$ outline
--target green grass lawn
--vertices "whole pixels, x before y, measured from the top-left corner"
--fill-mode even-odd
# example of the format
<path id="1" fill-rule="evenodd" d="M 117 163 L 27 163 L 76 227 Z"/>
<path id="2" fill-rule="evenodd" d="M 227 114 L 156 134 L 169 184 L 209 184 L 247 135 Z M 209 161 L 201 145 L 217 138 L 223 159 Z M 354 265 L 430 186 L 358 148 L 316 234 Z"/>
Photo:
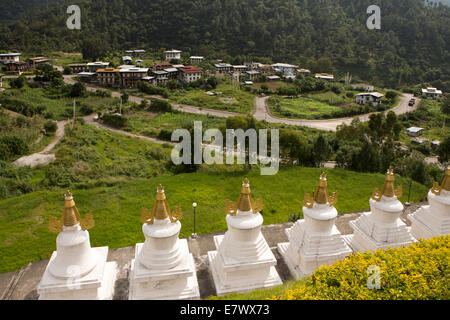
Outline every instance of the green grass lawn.
<path id="1" fill-rule="evenodd" d="M 329 114 L 336 111 L 340 111 L 340 108 L 312 99 L 303 97 L 293 98 L 285 98 L 274 96 L 269 99 L 269 106 L 273 115 L 280 117 L 314 119 L 324 114 Z"/>
<path id="2" fill-rule="evenodd" d="M 172 131 L 179 128 L 184 128 L 192 126 L 194 121 L 201 121 L 204 129 L 214 128 L 218 128 L 225 125 L 225 119 L 209 116 L 189 114 L 190 113 L 161 113 L 157 114 L 143 111 L 139 111 L 131 114 L 127 114 L 128 126 L 133 133 L 152 137 L 156 137 L 162 129 Z"/>
<path id="3" fill-rule="evenodd" d="M 42 106 L 46 107 L 44 112 L 49 112 L 53 114 L 53 118 L 57 120 L 64 120 L 72 116 L 73 104 L 73 98 L 55 96 L 50 92 L 40 88 L 33 88 L 26 87 L 19 89 L 10 89 L 0 93 L 0 101 L 7 109 L 10 104 L 21 105 L 31 105 L 35 107 Z M 113 105 L 117 105 L 119 100 L 116 98 L 103 98 L 92 95 L 88 95 L 85 97 L 75 99 L 80 106 L 85 105 L 90 107 L 94 111 L 104 110 Z"/>
<path id="4" fill-rule="evenodd" d="M 57 52 L 53 52 L 48 54 L 49 58 L 53 59 L 53 63 L 56 65 L 62 66 L 66 66 L 70 64 L 82 63 L 86 62 L 83 58 L 81 53 L 69 53 Z"/>
<path id="5" fill-rule="evenodd" d="M 215 96 L 209 96 L 202 90 L 177 90 L 169 92 L 169 98 L 177 103 L 195 106 L 202 108 L 215 109 L 241 113 L 248 113 L 254 108 L 254 94 L 239 89 L 233 88 L 231 84 L 225 83 L 220 83 L 214 91 L 217 92 L 222 92 L 222 94 Z M 222 100 L 220 100 L 226 98 L 235 99 L 229 103 Z"/>
<path id="6" fill-rule="evenodd" d="M 141 228 L 140 216 L 142 207 L 153 208 L 157 185 L 161 183 L 165 188 L 170 208 L 181 204 L 184 214 L 180 237 L 188 237 L 193 231 L 193 214 L 192 203 L 197 201 L 197 233 L 202 234 L 226 229 L 224 207 L 226 199 L 236 201 L 239 195 L 243 178 L 248 175 L 254 198 L 263 197 L 265 208 L 262 212 L 265 224 L 287 222 L 290 215 L 300 212 L 304 193 L 313 191 L 317 185 L 322 168 L 304 168 L 298 167 L 283 169 L 275 176 L 261 176 L 259 170 L 243 171 L 239 167 L 230 167 L 228 171 L 210 171 L 170 176 L 166 175 L 145 179 L 122 182 L 110 187 L 98 187 L 87 189 L 72 189 L 76 203 L 82 215 L 92 211 L 97 224 L 90 232 L 92 246 L 107 246 L 115 248 L 133 245 L 144 240 Z M 32 261 L 49 258 L 55 247 L 56 235 L 49 232 L 47 228 L 49 217 L 61 217 L 64 201 L 65 188 L 57 188 L 50 191 L 40 191 L 0 201 L 0 273 L 14 270 Z M 379 174 L 364 174 L 338 169 L 328 170 L 329 191 L 339 190 L 339 201 L 336 207 L 340 214 L 369 209 L 369 200 L 374 187 L 382 188 L 385 175 Z M 422 200 L 428 191 L 425 186 L 413 182 L 411 202 Z M 408 180 L 397 177 L 395 182 L 408 186 Z M 407 194 L 400 199 L 406 202 Z"/>

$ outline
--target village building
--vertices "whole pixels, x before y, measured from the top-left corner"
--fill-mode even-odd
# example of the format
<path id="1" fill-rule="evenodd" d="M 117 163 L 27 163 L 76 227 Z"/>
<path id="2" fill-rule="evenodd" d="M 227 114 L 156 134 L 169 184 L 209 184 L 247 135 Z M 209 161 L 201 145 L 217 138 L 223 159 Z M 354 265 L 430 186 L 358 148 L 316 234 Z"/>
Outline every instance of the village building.
<path id="1" fill-rule="evenodd" d="M 121 69 L 111 68 L 106 68 L 104 69 L 99 69 L 97 70 L 97 74 L 98 80 L 100 85 L 107 86 L 114 86 L 118 84 L 120 78 L 119 76 Z"/>
<path id="2" fill-rule="evenodd" d="M 180 60 L 181 58 L 182 51 L 178 50 L 176 50 L 172 49 L 172 50 L 165 51 L 166 59 L 167 61 L 174 60 Z"/>
<path id="3" fill-rule="evenodd" d="M 131 59 L 133 58 L 129 56 L 125 56 L 121 58 L 123 59 L 122 60 L 124 64 L 131 64 L 133 59 Z"/>
<path id="4" fill-rule="evenodd" d="M 152 85 L 157 85 L 156 80 L 156 78 L 152 76 L 147 76 L 145 77 L 144 78 L 143 76 L 142 81 L 148 83 Z"/>
<path id="5" fill-rule="evenodd" d="M 180 72 L 179 77 L 180 81 L 184 83 L 189 83 L 201 79 L 203 71 L 202 70 L 192 66 L 187 66 L 179 69 Z"/>
<path id="6" fill-rule="evenodd" d="M 133 57 L 141 56 L 145 54 L 146 52 L 146 50 L 128 50 L 124 52 L 126 53 L 124 54 L 131 55 Z"/>
<path id="7" fill-rule="evenodd" d="M 81 72 L 76 75 L 79 77 L 80 81 L 88 83 L 96 82 L 97 80 L 97 73 L 95 72 Z"/>
<path id="8" fill-rule="evenodd" d="M 136 88 L 139 81 L 142 81 L 142 78 L 147 77 L 149 69 L 147 68 L 142 68 L 135 67 L 131 68 L 125 69 L 120 69 L 121 81 L 122 86 L 125 88 Z"/>
<path id="9" fill-rule="evenodd" d="M 221 63 L 219 63 L 214 65 L 216 73 L 230 73 L 228 72 L 232 71 L 233 67 L 231 64 Z"/>
<path id="10" fill-rule="evenodd" d="M 307 69 L 297 69 L 297 71 L 298 73 L 303 75 L 305 76 L 309 76 L 311 73 L 311 71 Z"/>
<path id="11" fill-rule="evenodd" d="M 97 72 L 98 69 L 102 69 L 106 68 L 111 64 L 108 62 L 90 62 L 92 63 L 87 63 L 87 71 L 91 73 L 93 73 Z"/>
<path id="12" fill-rule="evenodd" d="M 382 98 L 385 96 L 382 94 L 377 92 L 374 92 L 370 93 L 361 93 L 356 95 L 356 103 L 365 105 L 365 104 L 369 103 L 374 107 L 375 107 L 381 104 Z"/>
<path id="13" fill-rule="evenodd" d="M 143 60 L 139 59 L 137 60 L 136 61 L 136 66 L 139 67 L 143 67 Z"/>
<path id="14" fill-rule="evenodd" d="M 5 54 L 0 54 L 0 63 L 6 64 L 11 63 L 18 62 L 20 61 L 20 57 L 21 53 L 3 53 Z"/>
<path id="15" fill-rule="evenodd" d="M 262 65 L 261 63 L 253 62 L 244 62 L 244 65 L 247 66 L 248 70 L 252 71 L 253 70 L 258 70 L 260 69 Z"/>
<path id="16" fill-rule="evenodd" d="M 296 68 L 298 68 L 297 66 L 289 64 L 283 63 L 276 63 L 278 64 L 273 64 L 272 67 L 275 72 L 279 72 L 283 74 L 285 76 L 294 76 L 294 72 Z"/>
<path id="17" fill-rule="evenodd" d="M 429 87 L 425 89 L 422 89 L 422 94 L 425 98 L 429 99 L 440 100 L 442 96 L 442 92 L 441 90 L 437 90 L 436 88 Z"/>
<path id="18" fill-rule="evenodd" d="M 87 67 L 87 64 L 85 63 L 80 63 L 78 64 L 68 64 L 70 65 L 66 66 L 72 70 L 72 73 L 78 73 L 86 71 Z"/>
<path id="19" fill-rule="evenodd" d="M 32 71 L 38 68 L 42 65 L 50 63 L 52 61 L 48 58 L 44 57 L 32 57 L 34 58 L 29 58 L 27 61 L 27 67 L 29 71 Z"/>
<path id="20" fill-rule="evenodd" d="M 172 68 L 173 66 L 173 65 L 167 62 L 162 62 L 158 63 L 155 63 L 153 67 L 153 71 L 161 71 L 168 68 Z"/>
<path id="21" fill-rule="evenodd" d="M 245 65 L 233 65 L 233 70 L 234 72 L 238 72 L 245 73 L 247 70 L 248 72 L 248 67 Z"/>
<path id="22" fill-rule="evenodd" d="M 267 79 L 269 81 L 278 81 L 282 79 L 278 76 L 274 75 L 270 76 L 268 76 Z"/>
<path id="23" fill-rule="evenodd" d="M 407 135 L 412 137 L 416 137 L 421 135 L 423 130 L 425 129 L 418 127 L 411 127 L 406 130 L 407 131 Z"/>
<path id="24" fill-rule="evenodd" d="M 316 79 L 326 80 L 329 81 L 334 80 L 334 76 L 333 74 L 321 73 L 317 73 L 315 76 Z"/>
<path id="25" fill-rule="evenodd" d="M 163 70 L 156 70 L 158 71 L 153 71 L 153 74 L 155 78 L 154 83 L 157 85 L 166 85 L 169 79 L 168 76 L 168 72 Z"/>
<path id="26" fill-rule="evenodd" d="M 26 71 L 27 69 L 27 65 L 25 62 L 21 61 L 17 61 L 13 62 L 7 63 L 5 68 L 7 72 L 15 72 L 20 74 L 21 73 Z"/>
<path id="27" fill-rule="evenodd" d="M 372 85 L 370 85 L 362 83 L 355 83 L 357 84 L 353 84 L 350 86 L 354 89 L 357 89 L 362 88 L 367 91 L 372 91 L 374 90 L 374 86 Z"/>
<path id="28" fill-rule="evenodd" d="M 246 75 L 248 78 L 253 80 L 254 79 L 258 78 L 260 76 L 260 72 L 258 71 L 248 71 L 247 70 Z"/>
<path id="29" fill-rule="evenodd" d="M 191 56 L 190 59 L 191 63 L 194 64 L 202 63 L 204 61 L 204 57 L 202 56 Z"/>
<path id="30" fill-rule="evenodd" d="M 180 73 L 179 69 L 172 67 L 173 68 L 169 68 L 162 70 L 166 72 L 167 72 L 167 77 L 169 80 L 172 79 L 177 79 Z"/>

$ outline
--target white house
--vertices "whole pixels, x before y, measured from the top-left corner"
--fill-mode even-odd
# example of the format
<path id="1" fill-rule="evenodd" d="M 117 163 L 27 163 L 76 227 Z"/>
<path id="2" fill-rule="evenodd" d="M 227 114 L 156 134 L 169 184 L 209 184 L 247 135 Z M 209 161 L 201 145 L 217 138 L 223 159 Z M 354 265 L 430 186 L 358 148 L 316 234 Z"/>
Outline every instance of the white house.
<path id="1" fill-rule="evenodd" d="M 215 64 L 214 66 L 216 70 L 216 72 L 221 73 L 225 73 L 230 72 L 233 68 L 233 66 L 229 64 L 223 63 L 217 63 L 219 64 Z"/>
<path id="2" fill-rule="evenodd" d="M 128 64 L 132 62 L 132 57 L 128 56 L 126 56 L 122 57 L 122 59 L 123 63 Z"/>
<path id="3" fill-rule="evenodd" d="M 192 56 L 190 57 L 191 63 L 195 64 L 193 63 L 200 63 L 204 61 L 204 57 L 202 56 Z"/>
<path id="4" fill-rule="evenodd" d="M 87 63 L 87 67 L 89 72 L 91 73 L 95 73 L 98 69 L 103 69 L 107 68 L 110 64 L 109 62 L 90 62 L 92 63 Z"/>
<path id="5" fill-rule="evenodd" d="M 179 78 L 181 82 L 186 83 L 192 82 L 201 79 L 203 71 L 201 69 L 191 66 L 185 66 L 187 67 L 179 68 L 180 73 L 179 74 Z"/>
<path id="6" fill-rule="evenodd" d="M 370 93 L 361 93 L 356 95 L 356 103 L 366 105 L 364 104 L 371 103 L 371 105 L 375 107 L 379 105 L 380 104 L 382 99 L 385 96 L 382 94 L 377 92 L 374 92 Z"/>
<path id="7" fill-rule="evenodd" d="M 0 63 L 6 64 L 18 62 L 20 61 L 20 57 L 21 53 L 7 53 L 3 54 L 0 54 Z"/>
<path id="8" fill-rule="evenodd" d="M 315 76 L 316 79 L 328 80 L 329 81 L 334 80 L 334 75 L 330 74 L 322 73 L 317 73 Z"/>
<path id="9" fill-rule="evenodd" d="M 407 131 L 407 135 L 412 137 L 416 137 L 421 135 L 421 134 L 424 129 L 419 127 L 411 127 L 406 130 Z"/>
<path id="10" fill-rule="evenodd" d="M 439 100 L 442 96 L 442 92 L 441 90 L 437 90 L 436 88 L 429 87 L 425 89 L 422 89 L 422 95 L 428 99 L 430 99 Z"/>
<path id="11" fill-rule="evenodd" d="M 248 71 L 247 70 L 246 75 L 249 79 L 256 79 L 258 76 L 259 78 L 260 72 L 258 71 Z"/>
<path id="12" fill-rule="evenodd" d="M 244 72 L 248 71 L 248 66 L 244 65 L 233 65 L 233 71 L 236 72 L 240 72 L 244 73 Z"/>
<path id="13" fill-rule="evenodd" d="M 168 61 L 173 60 L 177 60 L 181 59 L 181 57 L 182 51 L 178 50 L 176 50 L 172 49 L 172 50 L 165 51 L 166 59 Z"/>
<path id="14" fill-rule="evenodd" d="M 273 64 L 272 67 L 274 71 L 283 73 L 285 77 L 286 76 L 294 76 L 295 69 L 299 67 L 294 65 L 283 63 L 276 63 L 278 64 Z"/>

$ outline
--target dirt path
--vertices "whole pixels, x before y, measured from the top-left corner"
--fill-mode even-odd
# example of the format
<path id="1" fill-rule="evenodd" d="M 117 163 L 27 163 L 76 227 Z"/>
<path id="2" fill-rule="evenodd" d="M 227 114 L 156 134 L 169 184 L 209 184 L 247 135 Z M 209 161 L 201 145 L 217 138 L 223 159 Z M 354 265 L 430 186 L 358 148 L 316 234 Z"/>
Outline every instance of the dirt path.
<path id="1" fill-rule="evenodd" d="M 24 156 L 18 159 L 12 163 L 13 166 L 20 167 L 29 166 L 33 168 L 39 165 L 46 165 L 55 160 L 56 158 L 55 154 L 50 153 L 54 148 L 61 140 L 65 134 L 65 125 L 69 122 L 66 120 L 57 122 L 57 130 L 55 134 L 55 139 L 41 151 L 30 155 Z"/>

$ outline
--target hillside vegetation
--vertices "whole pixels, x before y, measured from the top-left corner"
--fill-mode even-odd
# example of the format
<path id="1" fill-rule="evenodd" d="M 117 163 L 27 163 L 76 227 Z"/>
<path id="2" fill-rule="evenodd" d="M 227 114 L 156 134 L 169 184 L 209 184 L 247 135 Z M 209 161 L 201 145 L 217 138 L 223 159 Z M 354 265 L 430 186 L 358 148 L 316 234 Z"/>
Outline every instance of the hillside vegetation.
<path id="1" fill-rule="evenodd" d="M 421 240 L 417 243 L 408 247 L 385 250 L 380 249 L 372 253 L 368 252 L 352 254 L 344 260 L 338 261 L 330 266 L 323 266 L 316 270 L 313 275 L 298 281 L 292 281 L 275 288 L 264 290 L 259 290 L 246 294 L 231 294 L 221 298 L 224 299 L 251 300 L 273 299 L 280 300 L 446 300 L 450 299 L 449 262 L 448 257 L 450 253 L 450 236 L 442 236 L 425 241 Z M 369 289 L 367 285 L 369 275 L 367 271 L 370 266 L 379 266 L 380 289 Z M 218 299 L 216 296 L 211 299 Z"/>
<path id="2" fill-rule="evenodd" d="M 450 64 L 450 8 L 444 6 L 436 7 L 426 6 L 422 0 L 328 0 L 314 1 L 292 0 L 150 0 L 119 0 L 115 1 L 99 0 L 48 0 L 34 1 L 16 0 L 12 6 L 9 1 L 0 11 L 0 48 L 38 53 L 53 50 L 80 51 L 85 42 L 95 43 L 96 49 L 105 52 L 120 49 L 143 48 L 157 50 L 161 48 L 179 48 L 188 53 L 220 58 L 232 63 L 242 62 L 244 55 L 261 57 L 298 64 L 318 72 L 349 72 L 374 83 L 394 87 L 407 83 L 429 82 L 444 89 L 449 88 Z M 82 30 L 71 31 L 66 27 L 67 7 L 75 4 L 81 6 Z M 380 5 L 382 20 L 381 30 L 368 30 L 366 22 L 368 18 L 367 9 L 371 5 Z M 332 58 L 332 66 L 325 71 L 320 57 Z"/>

